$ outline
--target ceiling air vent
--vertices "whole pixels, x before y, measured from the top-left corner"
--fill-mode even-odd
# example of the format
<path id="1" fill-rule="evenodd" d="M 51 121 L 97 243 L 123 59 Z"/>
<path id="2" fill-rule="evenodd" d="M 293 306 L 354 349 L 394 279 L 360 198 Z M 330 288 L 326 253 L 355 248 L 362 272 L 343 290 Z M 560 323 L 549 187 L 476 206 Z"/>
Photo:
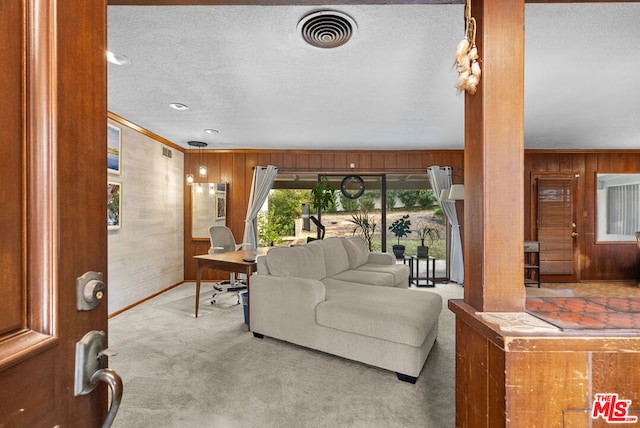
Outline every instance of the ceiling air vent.
<path id="1" fill-rule="evenodd" d="M 297 26 L 298 32 L 303 39 L 311 45 L 320 48 L 334 48 L 342 45 L 349 41 L 352 36 L 355 36 L 357 27 L 355 21 L 349 16 L 340 12 L 328 10 L 314 12 L 301 19 Z"/>

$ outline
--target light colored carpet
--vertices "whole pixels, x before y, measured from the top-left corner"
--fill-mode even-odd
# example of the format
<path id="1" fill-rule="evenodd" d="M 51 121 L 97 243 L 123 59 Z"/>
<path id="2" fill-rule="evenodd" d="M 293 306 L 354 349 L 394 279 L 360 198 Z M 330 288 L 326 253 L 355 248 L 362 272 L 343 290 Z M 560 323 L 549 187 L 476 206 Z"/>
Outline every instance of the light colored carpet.
<path id="1" fill-rule="evenodd" d="M 242 305 L 234 305 L 236 296 L 223 296 L 216 305 L 210 305 L 211 284 L 203 285 L 200 315 L 196 320 L 193 314 L 195 283 L 186 283 L 111 319 L 109 325 L 109 348 L 119 353 L 110 358 L 110 365 L 124 380 L 124 396 L 113 427 L 276 427 L 280 428 L 321 427 L 402 427 L 445 428 L 455 426 L 455 317 L 447 308 L 447 299 L 463 297 L 463 288 L 456 284 L 438 284 L 436 288 L 420 289 L 442 295 L 444 307 L 440 319 L 440 333 L 417 383 L 413 385 L 398 381 L 394 373 L 269 338 L 257 339 L 245 328 Z"/>

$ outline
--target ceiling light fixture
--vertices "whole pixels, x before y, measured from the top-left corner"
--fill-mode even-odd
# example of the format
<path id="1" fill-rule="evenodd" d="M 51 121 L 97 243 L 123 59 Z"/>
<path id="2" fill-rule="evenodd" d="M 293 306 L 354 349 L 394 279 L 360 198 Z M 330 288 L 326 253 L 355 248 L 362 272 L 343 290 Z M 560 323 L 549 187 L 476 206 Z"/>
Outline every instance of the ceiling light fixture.
<path id="1" fill-rule="evenodd" d="M 211 135 L 215 135 L 219 134 L 219 131 L 215 129 L 209 128 L 205 129 L 204 128 L 204 132 Z"/>
<path id="2" fill-rule="evenodd" d="M 188 145 L 198 148 L 198 152 L 199 162 L 200 165 L 198 170 L 199 172 L 199 176 L 203 178 L 207 177 L 207 168 L 204 162 L 203 161 L 203 148 L 207 146 L 208 144 L 204 142 L 198 141 L 188 141 Z"/>
<path id="3" fill-rule="evenodd" d="M 348 42 L 351 38 L 355 36 L 357 28 L 356 22 L 348 15 L 341 12 L 330 10 L 323 10 L 314 12 L 302 18 L 297 25 L 297 30 L 301 38 L 311 45 L 320 48 L 336 48 Z"/>
<path id="4" fill-rule="evenodd" d="M 173 103 L 169 104 L 169 106 L 174 109 L 180 111 L 184 111 L 189 109 L 190 108 L 186 105 L 181 103 Z"/>
<path id="5" fill-rule="evenodd" d="M 113 64 L 118 65 L 130 65 L 131 61 L 126 55 L 115 53 L 111 51 L 107 51 L 106 55 L 107 61 Z"/>

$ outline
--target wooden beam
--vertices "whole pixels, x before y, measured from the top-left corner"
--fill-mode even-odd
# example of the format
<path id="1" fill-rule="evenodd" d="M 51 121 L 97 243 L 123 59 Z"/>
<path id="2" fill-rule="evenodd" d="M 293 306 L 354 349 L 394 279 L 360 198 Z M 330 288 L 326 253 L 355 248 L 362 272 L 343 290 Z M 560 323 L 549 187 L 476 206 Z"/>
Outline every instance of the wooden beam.
<path id="1" fill-rule="evenodd" d="M 524 197 L 524 0 L 474 0 L 471 13 L 478 23 L 476 41 L 483 71 L 477 93 L 473 95 L 467 93 L 465 97 L 465 192 L 464 209 L 465 302 L 480 311 L 524 311 L 525 294 L 523 285 Z"/>

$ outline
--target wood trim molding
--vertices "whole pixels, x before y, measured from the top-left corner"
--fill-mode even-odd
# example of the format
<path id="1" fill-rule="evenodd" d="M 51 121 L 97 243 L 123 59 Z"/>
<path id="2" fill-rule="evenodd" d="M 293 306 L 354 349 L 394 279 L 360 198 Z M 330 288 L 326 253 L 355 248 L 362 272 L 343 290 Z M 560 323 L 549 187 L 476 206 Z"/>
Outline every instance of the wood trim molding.
<path id="1" fill-rule="evenodd" d="M 165 138 L 158 135 L 114 113 L 108 111 L 107 116 L 108 118 L 122 125 L 130 128 L 146 136 L 172 148 L 181 152 L 185 153 L 185 148 L 178 145 Z"/>
<path id="2" fill-rule="evenodd" d="M 109 320 L 110 319 L 139 305 L 160 295 L 181 285 L 188 281 L 183 280 L 166 288 L 146 297 L 145 298 L 123 308 L 115 312 L 108 315 Z"/>

